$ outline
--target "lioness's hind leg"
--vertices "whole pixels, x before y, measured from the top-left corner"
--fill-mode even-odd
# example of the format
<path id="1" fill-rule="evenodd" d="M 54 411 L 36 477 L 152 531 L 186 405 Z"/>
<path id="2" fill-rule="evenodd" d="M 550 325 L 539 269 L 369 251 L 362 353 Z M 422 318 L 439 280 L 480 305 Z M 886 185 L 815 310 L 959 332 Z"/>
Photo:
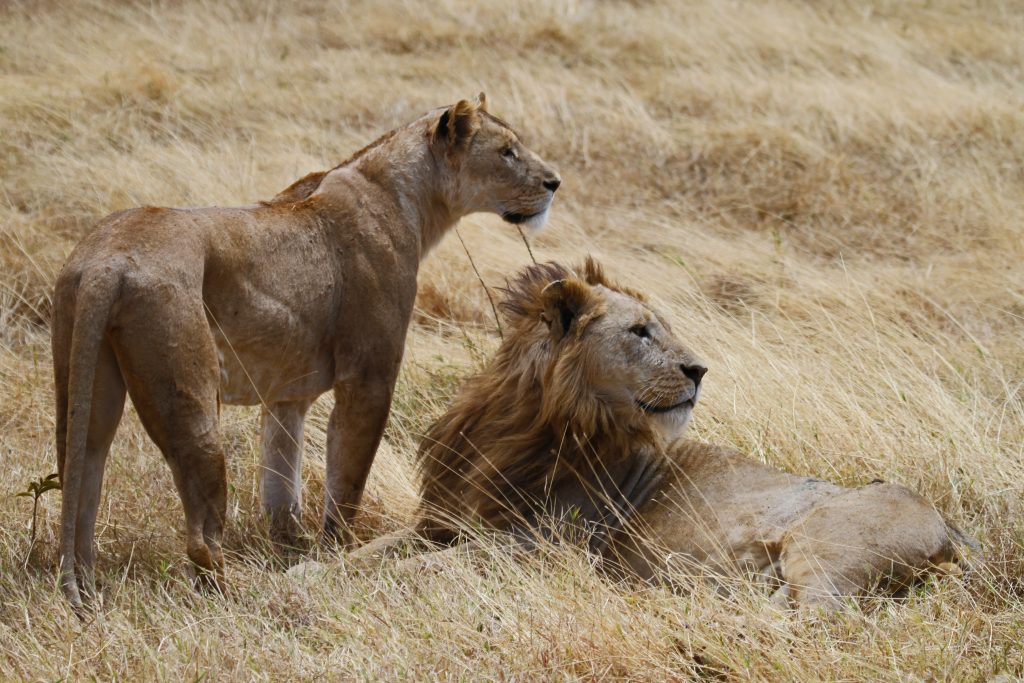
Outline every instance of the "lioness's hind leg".
<path id="1" fill-rule="evenodd" d="M 209 472 L 211 476 L 193 486 L 189 476 L 179 478 L 184 480 L 179 486 L 179 490 L 188 490 L 191 500 L 185 506 L 198 511 L 190 515 L 186 514 L 187 536 L 187 551 L 190 558 L 201 570 L 199 574 L 200 582 L 223 593 L 227 590 L 224 581 L 224 559 L 221 545 L 226 514 L 227 495 L 225 458 L 218 444 L 218 448 L 199 452 L 206 460 L 200 468 Z"/>
<path id="2" fill-rule="evenodd" d="M 79 585 L 87 598 L 96 594 L 94 569 L 95 559 L 94 530 L 99 505 L 105 466 L 110 447 L 123 412 L 126 388 L 110 344 L 104 343 L 100 349 L 95 373 L 90 421 L 77 514 L 76 537 L 76 568 L 79 573 Z"/>
<path id="3" fill-rule="evenodd" d="M 163 423 L 174 436 L 159 444 L 170 466 L 184 508 L 186 525 L 186 546 L 188 556 L 197 567 L 200 584 L 223 591 L 223 555 L 221 547 L 227 500 L 226 464 L 214 415 L 205 417 L 183 410 L 172 414 Z"/>
<path id="4" fill-rule="evenodd" d="M 223 589 L 223 557 L 221 542 L 226 514 L 227 490 L 225 460 L 220 436 L 217 400 L 219 369 L 214 343 L 200 303 L 196 301 L 194 306 L 150 307 L 150 316 L 143 320 L 129 319 L 122 323 L 115 349 L 133 402 L 144 426 L 162 452 L 170 467 L 185 511 L 187 553 L 198 569 L 201 583 Z M 170 338 L 177 341 L 172 346 L 166 343 Z M 144 310 L 142 306 L 134 306 L 133 310 Z"/>

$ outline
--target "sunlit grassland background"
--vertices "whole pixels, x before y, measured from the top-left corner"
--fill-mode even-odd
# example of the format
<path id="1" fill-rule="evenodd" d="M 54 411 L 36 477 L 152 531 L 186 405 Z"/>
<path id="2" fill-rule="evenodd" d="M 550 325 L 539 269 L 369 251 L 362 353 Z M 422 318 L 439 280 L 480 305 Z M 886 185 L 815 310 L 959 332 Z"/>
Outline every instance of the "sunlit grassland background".
<path id="1" fill-rule="evenodd" d="M 245 679 L 687 679 L 985 679 L 999 674 L 1024 675 L 1024 230 L 1024 9 L 1014 2 L 661 2 L 657 1 L 399 2 L 8 2 L 0 2 L 0 678 Z M 621 281 L 645 291 L 710 367 L 692 436 L 737 447 L 774 466 L 858 486 L 878 477 L 914 488 L 984 544 L 988 562 L 972 575 L 937 580 L 901 603 L 875 599 L 836 619 L 772 610 L 753 586 L 675 595 L 661 588 L 613 584 L 568 549 L 523 562 L 497 552 L 486 559 L 352 576 L 342 569 L 306 581 L 287 577 L 274 564 L 258 502 L 257 410 L 224 409 L 229 458 L 229 598 L 196 596 L 187 581 L 180 507 L 168 469 L 129 408 L 111 453 L 97 533 L 105 607 L 97 618 L 80 624 L 54 586 L 59 493 L 42 496 L 35 544 L 30 541 L 32 499 L 12 495 L 55 469 L 49 331 L 51 284 L 70 249 L 103 214 L 137 205 L 233 205 L 268 198 L 307 172 L 331 167 L 385 131 L 483 89 L 494 112 L 512 123 L 564 176 L 548 229 L 531 243 L 537 258 L 576 261 L 592 253 Z M 426 261 L 396 402 L 367 494 L 364 537 L 396 528 L 409 519 L 417 494 L 411 460 L 420 433 L 499 341 L 486 296 L 458 239 L 451 235 Z M 492 216 L 464 220 L 459 230 L 488 287 L 531 261 L 517 231 Z M 305 517 L 315 531 L 322 489 L 326 398 L 307 427 Z"/>

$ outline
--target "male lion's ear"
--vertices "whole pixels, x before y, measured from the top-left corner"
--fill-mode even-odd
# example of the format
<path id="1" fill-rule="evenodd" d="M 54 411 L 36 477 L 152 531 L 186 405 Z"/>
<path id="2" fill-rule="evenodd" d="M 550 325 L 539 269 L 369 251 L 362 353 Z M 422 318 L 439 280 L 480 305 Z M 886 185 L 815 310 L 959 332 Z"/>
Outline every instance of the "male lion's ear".
<path id="1" fill-rule="evenodd" d="M 546 322 L 553 337 L 557 341 L 567 335 L 582 313 L 586 309 L 592 298 L 591 288 L 585 283 L 575 278 L 569 278 L 555 281 L 546 286 L 542 292 L 542 319 Z"/>
<path id="2" fill-rule="evenodd" d="M 477 105 L 466 100 L 460 100 L 441 115 L 434 133 L 435 140 L 443 142 L 452 147 L 460 145 L 472 138 L 481 126 L 480 118 Z"/>

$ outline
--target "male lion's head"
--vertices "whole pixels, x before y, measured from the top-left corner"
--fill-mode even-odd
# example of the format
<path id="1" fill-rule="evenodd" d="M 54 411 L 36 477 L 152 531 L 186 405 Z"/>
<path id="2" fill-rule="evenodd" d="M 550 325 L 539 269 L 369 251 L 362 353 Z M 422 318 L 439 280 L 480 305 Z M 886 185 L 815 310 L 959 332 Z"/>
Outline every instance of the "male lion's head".
<path id="1" fill-rule="evenodd" d="M 675 439 L 688 424 L 700 392 L 700 381 L 708 368 L 674 336 L 668 324 L 641 294 L 609 282 L 596 262 L 589 258 L 575 273 L 553 264 L 528 268 L 516 280 L 503 304 L 519 334 L 533 341 L 534 347 L 527 355 L 546 358 L 546 368 L 540 379 L 544 413 L 552 417 L 562 415 L 564 421 L 591 434 L 604 430 L 616 432 L 638 430 L 651 426 L 664 439 Z"/>
<path id="2" fill-rule="evenodd" d="M 432 425 L 420 447 L 424 520 L 422 531 L 437 539 L 451 532 L 446 519 L 479 519 L 498 527 L 507 526 L 510 513 L 543 499 L 558 482 L 582 472 L 616 471 L 640 453 L 654 454 L 686 429 L 706 367 L 673 335 L 667 323 L 640 294 L 611 282 L 590 258 L 576 271 L 554 263 L 528 267 L 509 284 L 501 308 L 508 325 L 502 345 L 486 369 L 468 380 L 447 412 Z"/>
<path id="3" fill-rule="evenodd" d="M 448 189 L 450 204 L 462 207 L 469 213 L 480 211 L 497 213 L 510 223 L 523 225 L 535 231 L 543 228 L 555 192 L 561 183 L 558 173 L 533 152 L 526 148 L 517 132 L 502 120 L 488 113 L 485 95 L 481 93 L 476 102 L 463 100 L 438 113 L 432 134 L 432 144 L 436 155 L 450 170 Z"/>

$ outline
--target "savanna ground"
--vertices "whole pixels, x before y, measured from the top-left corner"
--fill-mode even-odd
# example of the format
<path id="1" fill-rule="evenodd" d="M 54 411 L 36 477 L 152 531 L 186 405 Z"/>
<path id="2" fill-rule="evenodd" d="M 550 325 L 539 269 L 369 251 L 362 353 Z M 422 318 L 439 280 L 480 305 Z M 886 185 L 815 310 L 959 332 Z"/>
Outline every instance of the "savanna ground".
<path id="1" fill-rule="evenodd" d="M 577 0 L 522 2 L 154 2 L 0 2 L 0 678 L 532 679 L 722 677 L 732 679 L 1003 679 L 1024 675 L 1024 401 L 1024 14 L 1019 3 L 604 2 Z M 740 448 L 773 465 L 854 485 L 879 477 L 918 489 L 955 523 L 983 540 L 988 562 L 972 576 L 939 579 L 900 603 L 875 598 L 835 619 L 769 609 L 762 594 L 741 584 L 725 595 L 698 586 L 690 595 L 608 581 L 571 550 L 517 562 L 496 551 L 484 564 L 458 559 L 425 572 L 401 567 L 363 576 L 334 571 L 309 582 L 286 577 L 274 563 L 258 502 L 257 410 L 225 409 L 230 475 L 228 599 L 196 595 L 187 581 L 180 506 L 167 467 L 129 409 L 113 448 L 97 530 L 104 609 L 84 625 L 71 613 L 54 582 L 59 492 L 40 499 L 38 539 L 30 543 L 31 499 L 12 495 L 55 469 L 48 325 L 52 283 L 65 257 L 98 217 L 133 205 L 231 205 L 269 197 L 303 174 L 332 166 L 381 133 L 431 108 L 480 92 L 564 175 L 549 228 L 531 244 L 538 259 L 577 259 L 592 252 L 622 281 L 646 291 L 711 367 L 691 435 Z M 392 417 L 370 483 L 363 533 L 371 536 L 406 522 L 416 499 L 411 459 L 418 435 L 498 342 L 487 298 L 454 234 L 428 260 Z M 459 229 L 486 283 L 495 287 L 530 258 L 517 232 L 494 217 L 470 217 Z M 313 531 L 320 511 L 326 402 L 319 403 L 307 432 L 305 517 Z"/>

